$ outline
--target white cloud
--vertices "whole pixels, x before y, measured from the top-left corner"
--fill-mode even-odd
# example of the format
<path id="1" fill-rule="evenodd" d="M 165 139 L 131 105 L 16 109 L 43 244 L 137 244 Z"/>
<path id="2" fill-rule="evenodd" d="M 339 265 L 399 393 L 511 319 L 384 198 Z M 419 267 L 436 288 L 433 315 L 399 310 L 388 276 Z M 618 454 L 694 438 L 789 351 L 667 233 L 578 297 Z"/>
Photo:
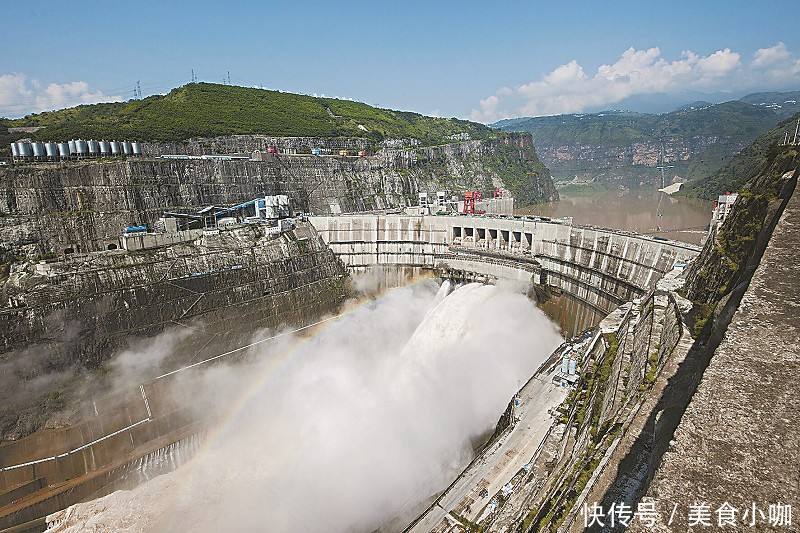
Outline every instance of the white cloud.
<path id="1" fill-rule="evenodd" d="M 472 110 L 472 119 L 482 122 L 489 122 L 493 121 L 497 117 L 502 115 L 498 110 L 498 105 L 500 101 L 499 97 L 495 95 L 492 95 L 484 99 L 481 99 L 479 103 L 480 110 Z"/>
<path id="2" fill-rule="evenodd" d="M 783 42 L 778 42 L 777 44 L 771 47 L 758 49 L 754 54 L 754 58 L 752 64 L 756 67 L 762 67 L 784 62 L 790 59 L 791 55 Z"/>
<path id="3" fill-rule="evenodd" d="M 25 75 L 20 73 L 0 74 L 0 116 L 14 117 L 36 112 L 59 109 L 76 105 L 103 102 L 121 101 L 122 97 L 118 95 L 108 95 L 98 90 L 92 90 L 85 81 L 74 81 L 61 84 L 57 83 L 43 84 L 38 80 L 29 78 Z"/>
<path id="4" fill-rule="evenodd" d="M 727 48 L 715 52 L 706 57 L 701 57 L 697 59 L 697 70 L 705 76 L 709 78 L 715 78 L 727 75 L 740 66 L 740 55 Z"/>
<path id="5" fill-rule="evenodd" d="M 559 66 L 538 80 L 523 84 L 513 89 L 502 87 L 492 95 L 480 100 L 478 108 L 472 110 L 471 119 L 487 123 L 509 116 L 533 116 L 580 112 L 617 103 L 634 95 L 675 92 L 681 90 L 717 91 L 756 88 L 765 82 L 782 85 L 800 82 L 800 60 L 794 60 L 782 42 L 772 47 L 758 50 L 752 62 L 745 64 L 738 52 L 725 48 L 704 56 L 685 50 L 675 61 L 664 58 L 658 47 L 641 50 L 630 47 L 613 63 L 599 66 L 595 73 L 587 72 L 576 59 Z"/>
<path id="6" fill-rule="evenodd" d="M 775 45 L 768 48 L 763 48 L 756 51 L 753 56 L 752 65 L 756 75 L 766 83 L 774 85 L 786 85 L 796 83 L 800 80 L 800 59 L 794 58 L 783 42 L 779 42 Z"/>

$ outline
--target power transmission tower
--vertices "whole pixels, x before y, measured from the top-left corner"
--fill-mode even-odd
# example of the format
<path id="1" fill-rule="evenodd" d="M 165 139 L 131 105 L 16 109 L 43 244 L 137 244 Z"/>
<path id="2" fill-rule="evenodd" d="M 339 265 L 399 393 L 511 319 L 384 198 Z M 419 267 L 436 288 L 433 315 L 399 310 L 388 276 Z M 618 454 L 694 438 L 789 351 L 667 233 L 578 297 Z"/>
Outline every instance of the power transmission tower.
<path id="1" fill-rule="evenodd" d="M 228 69 L 227 74 L 227 84 L 230 85 L 231 85 L 230 71 Z"/>
<path id="2" fill-rule="evenodd" d="M 138 79 L 136 83 L 135 93 L 135 97 L 138 99 L 142 99 L 142 94 L 140 82 Z"/>
<path id="3" fill-rule="evenodd" d="M 197 81 L 194 71 L 193 67 L 191 70 L 191 83 L 196 83 Z"/>
<path id="4" fill-rule="evenodd" d="M 661 164 L 657 167 L 661 172 L 661 189 L 665 189 L 665 173 L 666 169 L 675 167 L 673 165 L 666 165 L 665 156 L 665 141 L 663 137 L 661 139 Z M 661 215 L 660 209 L 662 204 L 663 197 L 667 194 L 663 192 L 659 194 L 656 213 L 656 230 L 661 231 L 660 221 Z"/>
<path id="5" fill-rule="evenodd" d="M 666 165 L 665 156 L 665 142 L 663 138 L 661 140 L 661 158 L 660 165 L 655 168 L 660 169 L 661 173 L 661 188 L 664 188 L 666 186 L 665 179 L 665 173 L 666 169 L 670 168 L 674 168 L 674 165 Z"/>

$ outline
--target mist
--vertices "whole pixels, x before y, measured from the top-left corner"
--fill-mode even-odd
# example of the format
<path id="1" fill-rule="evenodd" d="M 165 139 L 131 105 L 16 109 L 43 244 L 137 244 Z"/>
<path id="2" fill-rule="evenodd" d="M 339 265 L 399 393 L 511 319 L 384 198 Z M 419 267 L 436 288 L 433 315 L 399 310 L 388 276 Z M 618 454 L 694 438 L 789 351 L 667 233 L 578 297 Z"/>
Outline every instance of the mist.
<path id="1" fill-rule="evenodd" d="M 388 291 L 377 299 L 364 303 L 308 338 L 284 338 L 264 346 L 247 364 L 215 366 L 196 378 L 194 400 L 199 410 L 225 415 L 221 424 L 209 433 L 205 447 L 188 465 L 130 491 L 122 491 L 80 506 L 74 517 L 84 516 L 93 526 L 130 531 L 191 529 L 197 531 L 242 530 L 246 531 L 295 532 L 401 530 L 443 490 L 474 456 L 475 447 L 490 435 L 511 397 L 561 341 L 557 328 L 526 296 L 509 288 L 469 284 L 450 290 L 448 281 L 441 287 L 431 279 Z"/>

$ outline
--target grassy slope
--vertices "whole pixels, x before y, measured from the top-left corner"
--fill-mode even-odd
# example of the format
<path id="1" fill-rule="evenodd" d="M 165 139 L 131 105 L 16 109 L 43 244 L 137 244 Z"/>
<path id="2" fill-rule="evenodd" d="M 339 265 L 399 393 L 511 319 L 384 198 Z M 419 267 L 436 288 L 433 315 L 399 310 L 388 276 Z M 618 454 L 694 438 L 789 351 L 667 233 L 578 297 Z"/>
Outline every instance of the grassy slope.
<path id="1" fill-rule="evenodd" d="M 155 141 L 175 141 L 189 138 L 235 134 L 261 134 L 281 136 L 315 136 L 322 137 L 345 136 L 365 137 L 373 139 L 414 137 L 427 144 L 446 142 L 449 135 L 465 132 L 478 139 L 492 136 L 492 130 L 484 125 L 462 120 L 426 117 L 415 113 L 379 109 L 362 103 L 251 88 L 204 83 L 181 86 L 167 94 L 121 103 L 86 105 L 4 121 L 6 126 L 45 126 L 33 136 L 40 139 L 96 138 L 117 139 L 122 138 Z M 360 130 L 359 125 L 366 127 L 368 131 Z"/>
<path id="2" fill-rule="evenodd" d="M 758 137 L 752 144 L 745 148 L 720 169 L 704 178 L 688 184 L 682 192 L 683 194 L 711 199 L 726 191 L 734 191 L 738 190 L 764 167 L 776 145 L 783 141 L 784 133 L 789 130 L 792 135 L 794 130 L 793 126 L 800 117 L 799 113 L 780 122 L 777 126 Z"/>

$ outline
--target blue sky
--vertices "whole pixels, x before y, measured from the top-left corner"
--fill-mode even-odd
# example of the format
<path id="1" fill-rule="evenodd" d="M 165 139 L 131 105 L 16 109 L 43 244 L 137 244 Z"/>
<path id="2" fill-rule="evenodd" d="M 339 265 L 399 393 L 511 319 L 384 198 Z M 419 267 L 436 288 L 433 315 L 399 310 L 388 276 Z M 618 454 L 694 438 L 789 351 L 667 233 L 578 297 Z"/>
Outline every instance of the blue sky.
<path id="1" fill-rule="evenodd" d="M 135 81 L 140 80 L 145 95 L 164 91 L 189 81 L 192 67 L 200 80 L 220 82 L 229 70 L 234 84 L 351 98 L 385 107 L 489 121 L 508 116 L 582 111 L 622 106 L 643 96 L 689 98 L 707 93 L 718 99 L 756 90 L 800 88 L 800 32 L 786 2 L 624 2 L 339 2 L 111 2 L 80 1 L 80 10 L 44 2 L 25 4 L 25 11 L 4 8 L 7 19 L 0 36 L 0 116 L 10 116 L 82 102 L 131 97 Z M 600 65 L 613 66 L 598 76 Z"/>

